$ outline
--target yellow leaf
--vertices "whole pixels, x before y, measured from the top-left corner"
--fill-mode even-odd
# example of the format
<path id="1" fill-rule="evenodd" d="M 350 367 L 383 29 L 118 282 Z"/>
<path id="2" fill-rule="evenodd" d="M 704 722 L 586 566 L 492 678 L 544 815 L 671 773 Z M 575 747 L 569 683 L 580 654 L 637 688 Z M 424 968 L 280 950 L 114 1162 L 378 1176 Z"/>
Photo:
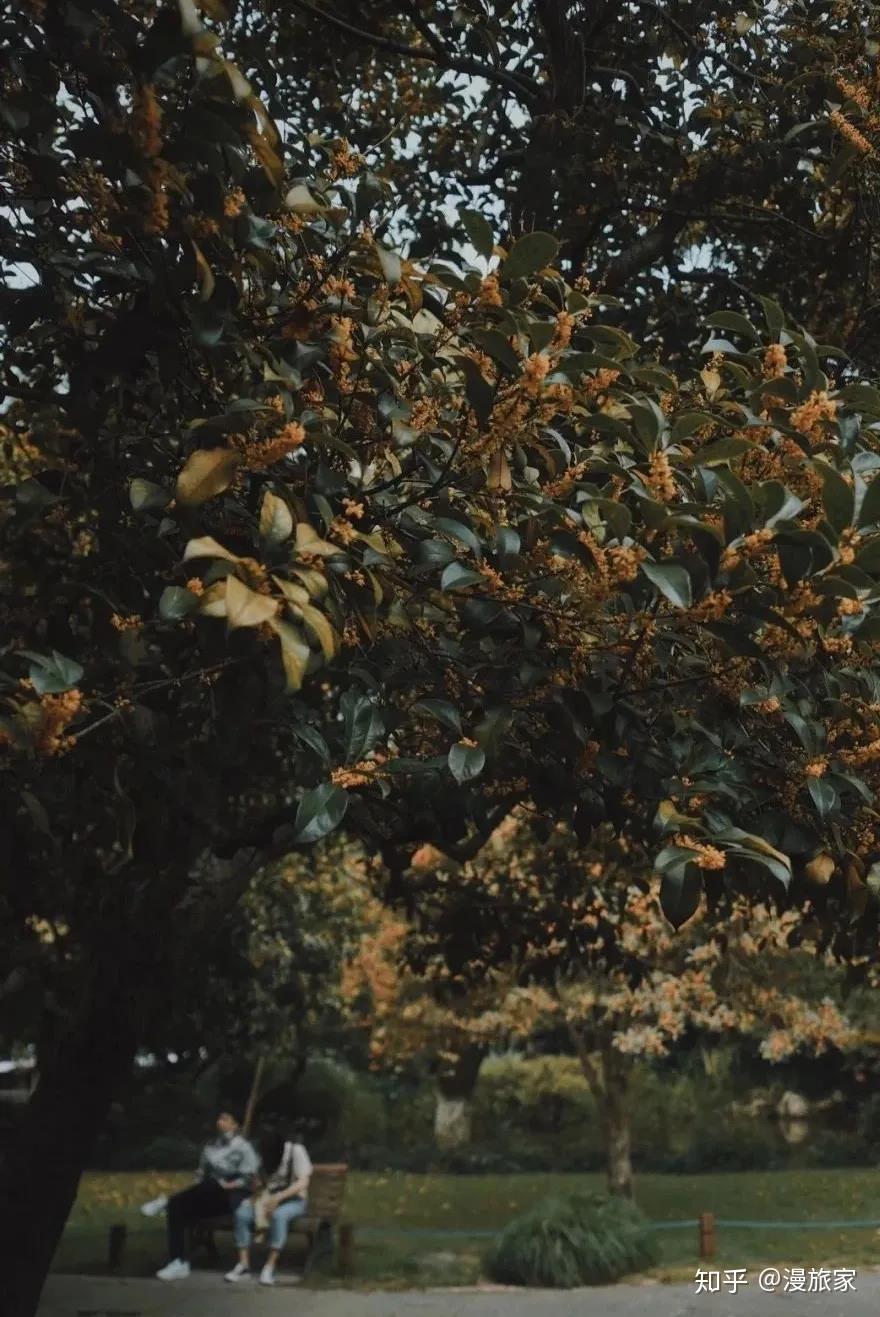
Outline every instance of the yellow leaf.
<path id="1" fill-rule="evenodd" d="M 205 536 L 189 541 L 184 552 L 184 561 L 196 558 L 213 557 L 236 563 L 241 560 L 226 549 L 210 536 Z"/>
<path id="2" fill-rule="evenodd" d="M 267 543 L 274 545 L 280 544 L 291 534 L 293 527 L 293 516 L 287 503 L 270 491 L 266 491 L 261 508 L 259 527 L 260 534 Z"/>
<path id="3" fill-rule="evenodd" d="M 273 576 L 273 580 L 282 592 L 287 600 L 300 607 L 304 604 L 308 605 L 310 600 L 309 592 L 302 586 L 286 580 L 277 576 Z"/>
<path id="4" fill-rule="evenodd" d="M 192 240 L 200 286 L 200 300 L 206 301 L 210 299 L 215 289 L 215 281 L 213 273 L 202 251 L 196 242 Z"/>
<path id="5" fill-rule="evenodd" d="M 188 458 L 177 479 L 176 498 L 181 505 L 196 506 L 223 492 L 231 483 L 240 459 L 238 453 L 233 449 L 217 448 L 196 450 Z"/>
<path id="6" fill-rule="evenodd" d="M 364 569 L 365 574 L 371 585 L 375 603 L 378 607 L 382 602 L 384 596 L 382 587 L 376 575 L 368 569 Z"/>
<path id="7" fill-rule="evenodd" d="M 488 489 L 499 489 L 509 492 L 512 488 L 512 479 L 509 465 L 503 450 L 498 450 L 492 457 L 489 464 L 488 481 Z"/>
<path id="8" fill-rule="evenodd" d="M 223 61 L 223 68 L 229 81 L 233 96 L 236 101 L 245 101 L 250 99 L 252 93 L 250 84 L 234 63 L 230 61 Z"/>
<path id="9" fill-rule="evenodd" d="M 301 215 L 322 213 L 327 208 L 314 198 L 309 190 L 304 184 L 300 183 L 293 186 L 285 196 L 285 205 L 287 209 Z"/>
<path id="10" fill-rule="evenodd" d="M 336 636 L 325 615 L 311 605 L 305 605 L 301 607 L 304 623 L 315 635 L 327 660 L 332 659 L 336 649 Z"/>
<path id="11" fill-rule="evenodd" d="M 340 547 L 322 539 L 308 523 L 302 522 L 296 525 L 296 547 L 299 552 L 313 554 L 327 557 L 340 554 L 342 551 Z"/>
<path id="12" fill-rule="evenodd" d="M 722 383 L 722 377 L 719 371 L 713 367 L 707 367 L 700 372 L 706 390 L 706 394 L 709 399 L 712 400 L 720 388 Z"/>
<path id="13" fill-rule="evenodd" d="M 206 616 L 224 619 L 227 615 L 226 592 L 226 578 L 216 582 L 207 588 L 200 598 L 199 611 Z"/>
<path id="14" fill-rule="evenodd" d="M 322 599 L 328 591 L 327 579 L 322 572 L 314 568 L 295 567 L 291 570 L 303 583 L 313 599 Z"/>
<path id="15" fill-rule="evenodd" d="M 823 886 L 829 882 L 836 866 L 830 853 L 822 852 L 805 865 L 806 876 L 816 885 Z"/>
<path id="16" fill-rule="evenodd" d="M 226 600 L 227 618 L 230 628 L 258 626 L 274 617 L 278 609 L 278 602 L 270 596 L 260 594 L 254 591 L 232 574 L 226 578 Z"/>
<path id="17" fill-rule="evenodd" d="M 276 617 L 271 619 L 269 624 L 278 636 L 281 643 L 281 655 L 287 680 L 287 690 L 292 693 L 300 690 L 307 667 L 311 652 L 300 628 Z"/>

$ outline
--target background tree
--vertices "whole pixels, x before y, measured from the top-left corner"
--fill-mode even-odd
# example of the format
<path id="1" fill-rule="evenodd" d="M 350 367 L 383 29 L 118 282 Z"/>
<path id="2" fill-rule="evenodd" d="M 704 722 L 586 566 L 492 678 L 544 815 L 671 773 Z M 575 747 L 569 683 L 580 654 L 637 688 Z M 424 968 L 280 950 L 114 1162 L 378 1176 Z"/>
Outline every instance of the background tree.
<path id="1" fill-rule="evenodd" d="M 781 912 L 754 896 L 714 893 L 673 930 L 661 903 L 660 881 L 649 876 L 644 857 L 624 841 L 597 835 L 586 848 L 562 825 L 553 826 L 522 806 L 497 827 L 480 854 L 460 867 L 438 861 L 422 883 L 416 923 L 403 947 L 405 959 L 419 967 L 426 991 L 403 1010 L 400 1028 L 413 1030 L 423 1018 L 436 1029 L 444 1017 L 437 1005 L 445 999 L 447 1029 L 455 1029 L 459 1048 L 527 1042 L 537 1034 L 563 1026 L 603 1120 L 610 1192 L 630 1196 L 633 1188 L 628 1087 L 635 1059 L 662 1057 L 682 1039 L 752 1038 L 760 1041 L 760 1055 L 776 1063 L 800 1051 L 815 1056 L 831 1048 L 847 1050 L 858 1038 L 857 1018 L 847 1017 L 842 967 L 816 947 L 817 926 L 798 909 Z M 692 839 L 680 839 L 706 874 L 717 873 L 724 860 L 720 850 Z"/>
<path id="2" fill-rule="evenodd" d="M 365 928 L 358 948 L 346 967 L 343 990 L 351 1017 L 366 1035 L 371 1065 L 377 1069 L 427 1071 L 435 1086 L 434 1137 L 438 1149 L 460 1148 L 470 1142 L 472 1126 L 472 1103 L 488 1041 L 478 1038 L 473 1022 L 494 1010 L 498 988 L 493 980 L 465 991 L 459 986 L 434 981 L 409 969 L 404 954 L 409 928 L 406 922 L 389 909 L 377 928 Z M 429 864 L 431 852 L 442 863 L 442 857 L 429 846 L 425 846 L 423 860 Z"/>
<path id="3" fill-rule="evenodd" d="M 688 810 L 686 832 L 724 853 L 726 880 L 824 876 L 825 927 L 843 950 L 871 935 L 878 694 L 873 673 L 880 486 L 874 485 L 880 396 L 765 301 L 762 325 L 722 312 L 707 360 L 662 369 L 621 329 L 596 320 L 601 299 L 554 270 L 558 242 L 539 230 L 497 249 L 487 226 L 470 225 L 489 272 L 442 260 L 411 263 L 375 235 L 392 208 L 388 191 L 345 141 L 280 131 L 236 63 L 218 5 L 102 3 L 2 7 L 10 73 L 3 85 L 3 478 L 3 857 L 14 878 L 0 893 L 5 993 L 38 1050 L 40 1081 L 4 1163 L 0 1232 L 20 1242 L 5 1279 L 12 1305 L 32 1312 L 90 1143 L 140 1044 L 192 1009 L 254 872 L 339 826 L 389 863 L 387 899 L 418 899 L 405 874 L 413 848 L 427 839 L 464 861 L 521 797 L 570 819 L 582 839 L 605 819 L 626 836 L 649 837 L 659 803 L 674 796 Z M 697 907 L 701 875 L 692 846 L 670 845 L 658 857 L 672 911 Z"/>

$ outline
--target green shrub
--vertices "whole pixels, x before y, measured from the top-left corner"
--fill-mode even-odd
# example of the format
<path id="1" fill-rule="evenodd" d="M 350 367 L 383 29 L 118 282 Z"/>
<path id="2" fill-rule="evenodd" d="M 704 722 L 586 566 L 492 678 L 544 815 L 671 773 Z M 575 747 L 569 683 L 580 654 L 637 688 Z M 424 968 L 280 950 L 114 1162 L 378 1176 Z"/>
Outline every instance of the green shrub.
<path id="1" fill-rule="evenodd" d="M 656 1264 L 660 1257 L 656 1240 L 640 1210 L 627 1200 L 587 1192 L 544 1200 L 508 1225 L 487 1258 L 488 1273 L 498 1283 L 558 1288 L 605 1284 Z"/>

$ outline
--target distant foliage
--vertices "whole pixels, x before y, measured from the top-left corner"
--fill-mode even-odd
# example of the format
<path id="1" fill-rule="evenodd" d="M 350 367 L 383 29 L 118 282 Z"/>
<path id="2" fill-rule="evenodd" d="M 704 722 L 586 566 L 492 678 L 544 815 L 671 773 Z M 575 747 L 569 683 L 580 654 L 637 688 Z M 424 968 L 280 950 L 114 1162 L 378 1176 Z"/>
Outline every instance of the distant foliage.
<path id="1" fill-rule="evenodd" d="M 608 1283 L 656 1264 L 659 1256 L 656 1241 L 639 1209 L 627 1200 L 591 1194 L 574 1195 L 544 1200 L 509 1225 L 499 1239 L 488 1260 L 491 1277 L 501 1283 L 559 1288 Z"/>

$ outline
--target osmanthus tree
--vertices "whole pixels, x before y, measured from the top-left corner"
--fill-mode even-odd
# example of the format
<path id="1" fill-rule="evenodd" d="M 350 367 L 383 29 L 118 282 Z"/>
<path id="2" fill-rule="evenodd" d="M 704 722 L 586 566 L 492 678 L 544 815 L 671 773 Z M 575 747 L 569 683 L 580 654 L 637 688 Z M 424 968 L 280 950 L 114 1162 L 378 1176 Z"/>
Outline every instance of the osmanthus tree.
<path id="1" fill-rule="evenodd" d="M 408 921 L 392 908 L 386 906 L 380 919 L 363 929 L 358 945 L 343 970 L 341 994 L 347 1021 L 364 1039 L 372 1068 L 394 1072 L 412 1070 L 430 1077 L 435 1087 L 434 1138 L 438 1149 L 460 1148 L 470 1142 L 472 1127 L 472 1102 L 488 1043 L 476 1033 L 474 1019 L 487 1021 L 497 1005 L 499 994 L 495 976 L 478 983 L 435 982 L 414 971 L 407 963 L 406 951 L 412 931 Z M 423 846 L 416 853 L 416 867 L 451 863 L 431 846 Z"/>
<path id="2" fill-rule="evenodd" d="M 626 840 L 599 830 L 586 848 L 564 824 L 555 824 L 522 805 L 499 824 L 478 856 L 459 866 L 438 854 L 411 871 L 419 892 L 416 917 L 397 948 L 403 984 L 410 975 L 422 988 L 401 994 L 379 1038 L 416 1039 L 420 1030 L 456 1037 L 458 1050 L 524 1043 L 548 1029 L 567 1035 L 602 1117 L 610 1192 L 630 1196 L 633 1189 L 628 1086 L 637 1059 L 662 1056 L 684 1035 L 713 1039 L 736 1036 L 755 1040 L 767 1061 L 781 1061 L 800 1051 L 813 1056 L 854 1046 L 859 1038 L 858 1018 L 850 1018 L 843 965 L 819 945 L 819 926 L 804 909 L 781 909 L 755 892 L 725 893 L 718 880 L 727 859 L 721 850 L 690 835 L 678 839 L 711 880 L 706 898 L 676 930 L 664 911 L 662 881 L 651 874 L 647 857 Z"/>
<path id="3" fill-rule="evenodd" d="M 342 1046 L 352 1031 L 351 965 L 361 954 L 366 940 L 379 937 L 388 915 L 377 895 L 376 863 L 365 855 L 362 847 L 335 832 L 309 848 L 296 851 L 257 870 L 247 884 L 212 955 L 212 971 L 200 991 L 192 996 L 187 1013 L 177 1012 L 148 1040 L 153 1049 L 176 1052 L 181 1067 L 246 1060 L 258 1075 L 256 1098 L 279 1078 L 302 1070 L 311 1049 L 336 1043 Z"/>
<path id="4" fill-rule="evenodd" d="M 218 7 L 103 2 L 88 9 L 69 3 L 1 7 L 9 55 L 2 88 L 3 460 L 2 842 L 8 880 L 0 894 L 4 1002 L 38 1048 L 41 1079 L 4 1164 L 0 1233 L 19 1242 L 3 1282 L 17 1312 L 33 1311 L 91 1139 L 141 1040 L 193 1008 L 255 869 L 344 826 L 390 866 L 389 898 L 403 895 L 411 850 L 426 839 L 464 860 L 520 798 L 568 818 L 581 839 L 603 820 L 628 836 L 648 835 L 660 802 L 674 799 L 689 821 L 669 828 L 719 849 L 730 878 L 818 875 L 837 941 L 871 938 L 878 691 L 873 664 L 880 535 L 879 395 L 766 301 L 763 325 L 722 312 L 704 357 L 671 373 L 599 319 L 600 298 L 555 271 L 556 241 L 539 230 L 497 249 L 487 228 L 473 229 L 491 274 L 436 259 L 416 267 L 375 236 L 392 201 L 344 141 L 282 135 L 229 53 Z M 658 858 L 670 911 L 696 908 L 702 872 L 689 845 L 671 843 Z"/>
<path id="5" fill-rule="evenodd" d="M 504 221 L 515 235 L 533 226 L 560 233 L 569 270 L 586 272 L 626 300 L 629 332 L 658 334 L 677 353 L 692 342 L 704 315 L 728 305 L 747 310 L 755 290 L 776 297 L 821 338 L 841 342 L 876 368 L 878 280 L 869 254 L 876 239 L 877 33 L 874 11 L 855 0 L 801 0 L 776 6 L 757 2 L 664 4 L 651 0 L 463 0 L 380 0 L 366 8 L 355 0 L 294 0 L 286 6 L 232 5 L 235 46 L 245 69 L 261 70 L 274 114 L 290 124 L 348 135 L 401 190 L 395 221 L 412 239 L 414 254 L 430 254 L 452 238 L 437 197 Z"/>

